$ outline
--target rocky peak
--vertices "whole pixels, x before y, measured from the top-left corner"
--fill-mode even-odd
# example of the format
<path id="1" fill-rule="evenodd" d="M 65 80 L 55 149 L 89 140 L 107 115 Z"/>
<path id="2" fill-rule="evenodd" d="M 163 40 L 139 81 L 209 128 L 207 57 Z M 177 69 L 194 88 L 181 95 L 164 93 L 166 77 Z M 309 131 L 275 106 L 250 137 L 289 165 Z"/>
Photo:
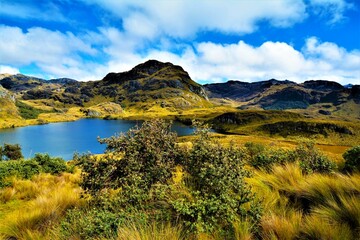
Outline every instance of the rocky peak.
<path id="1" fill-rule="evenodd" d="M 336 82 L 324 80 L 308 80 L 310 81 L 306 81 L 302 84 L 304 88 L 305 88 L 322 91 L 330 91 L 343 90 L 344 88 L 342 85 Z"/>

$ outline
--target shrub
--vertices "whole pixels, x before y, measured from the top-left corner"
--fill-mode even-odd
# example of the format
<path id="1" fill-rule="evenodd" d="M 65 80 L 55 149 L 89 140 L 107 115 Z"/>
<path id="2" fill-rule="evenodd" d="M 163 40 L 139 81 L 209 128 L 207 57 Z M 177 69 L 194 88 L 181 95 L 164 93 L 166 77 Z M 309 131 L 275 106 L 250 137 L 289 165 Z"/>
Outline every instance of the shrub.
<path id="1" fill-rule="evenodd" d="M 41 154 L 37 153 L 33 159 L 33 161 L 35 161 L 41 166 L 42 170 L 42 172 L 47 173 L 54 174 L 58 174 L 67 171 L 67 167 L 66 163 L 62 158 L 58 158 L 54 157 L 55 158 L 50 157 L 49 154 Z"/>
<path id="2" fill-rule="evenodd" d="M 295 154 L 299 161 L 301 169 L 303 170 L 303 172 L 308 174 L 311 173 L 315 172 L 324 173 L 329 173 L 335 170 L 336 166 L 336 164 L 328 159 L 327 157 L 323 155 L 314 147 L 314 143 L 310 142 L 307 143 L 303 144 L 302 144 L 297 147 L 295 151 Z"/>
<path id="3" fill-rule="evenodd" d="M 295 161 L 295 157 L 292 151 L 282 150 L 284 149 L 278 149 L 274 150 L 265 148 L 265 146 L 261 144 L 249 142 L 248 141 L 245 145 L 248 157 L 248 161 L 250 165 L 257 169 L 261 169 L 266 171 L 270 171 L 275 164 L 284 164 L 288 162 L 293 162 Z"/>
<path id="4" fill-rule="evenodd" d="M 100 142 L 107 144 L 107 155 L 101 159 L 97 160 L 90 155 L 78 156 L 76 160 L 83 169 L 82 187 L 91 194 L 96 195 L 100 190 L 109 188 L 112 189 L 122 188 L 124 194 L 129 194 L 136 198 L 142 190 L 146 195 L 154 184 L 166 184 L 171 177 L 175 169 L 175 163 L 180 156 L 180 151 L 176 143 L 177 134 L 170 131 L 171 123 L 160 120 L 154 120 L 150 122 L 144 122 L 140 129 L 132 129 L 125 135 L 116 136 L 105 139 L 101 139 Z"/>
<path id="5" fill-rule="evenodd" d="M 1 152 L 0 156 L 2 156 L 6 158 L 8 160 L 15 160 L 22 159 L 23 157 L 21 150 L 21 148 L 19 144 L 4 144 L 4 145 Z"/>
<path id="6" fill-rule="evenodd" d="M 358 146 L 356 146 L 348 150 L 343 154 L 343 158 L 345 159 L 345 170 L 348 171 L 352 172 L 353 171 L 360 171 L 360 145 Z"/>
<path id="7" fill-rule="evenodd" d="M 182 196 L 174 201 L 173 206 L 186 226 L 194 231 L 203 232 L 211 232 L 215 230 L 231 228 L 231 224 L 237 219 L 250 219 L 255 227 L 260 218 L 261 210 L 244 179 L 249 173 L 244 169 L 243 152 L 231 146 L 226 148 L 217 143 L 210 140 L 207 129 L 198 130 L 199 137 L 194 143 L 193 147 L 190 151 L 188 156 L 182 164 L 184 169 L 187 173 L 185 182 L 190 192 L 190 196 Z"/>

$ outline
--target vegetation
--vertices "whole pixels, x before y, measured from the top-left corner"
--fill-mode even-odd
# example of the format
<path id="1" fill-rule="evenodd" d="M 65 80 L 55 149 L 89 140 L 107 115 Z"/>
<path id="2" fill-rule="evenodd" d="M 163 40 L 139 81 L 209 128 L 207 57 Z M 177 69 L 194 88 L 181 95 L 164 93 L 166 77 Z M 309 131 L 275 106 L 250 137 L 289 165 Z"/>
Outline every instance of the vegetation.
<path id="1" fill-rule="evenodd" d="M 360 146 L 355 146 L 344 153 L 343 156 L 345 160 L 345 170 L 350 171 L 360 171 Z"/>
<path id="2" fill-rule="evenodd" d="M 12 238 L 21 239 L 355 239 L 360 233 L 360 176 L 358 170 L 359 145 L 349 149 L 344 155 L 346 175 L 339 171 L 343 166 L 337 165 L 316 148 L 313 142 L 306 141 L 291 149 L 280 149 L 273 146 L 250 142 L 243 144 L 222 144 L 203 126 L 199 127 L 196 135 L 187 143 L 180 143 L 175 133 L 170 131 L 170 123 L 163 120 L 145 121 L 141 128 L 132 129 L 127 134 L 99 140 L 108 147 L 104 154 L 97 156 L 88 154 L 75 156 L 71 164 L 60 159 L 40 154 L 29 160 L 10 160 L 0 162 L 0 237 L 6 239 Z"/>
<path id="3" fill-rule="evenodd" d="M 0 146 L 0 160 L 6 159 L 4 160 L 11 160 L 9 159 L 15 160 L 22 159 L 23 157 L 21 150 L 21 148 L 19 144 L 13 144 L 15 145 L 9 144 L 4 144 L 2 148 L 2 146 Z"/>
<path id="4" fill-rule="evenodd" d="M 25 119 L 37 119 L 39 115 L 39 114 L 43 113 L 47 113 L 51 112 L 51 111 L 35 108 L 20 101 L 16 101 L 16 105 L 18 108 L 20 116 Z"/>

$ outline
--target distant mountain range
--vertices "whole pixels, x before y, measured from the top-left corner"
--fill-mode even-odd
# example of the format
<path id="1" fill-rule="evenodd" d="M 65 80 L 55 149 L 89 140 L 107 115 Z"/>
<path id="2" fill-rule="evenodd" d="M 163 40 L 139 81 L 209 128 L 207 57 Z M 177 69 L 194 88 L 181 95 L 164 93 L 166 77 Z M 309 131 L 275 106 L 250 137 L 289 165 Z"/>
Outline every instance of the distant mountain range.
<path id="1" fill-rule="evenodd" d="M 239 104 L 240 109 L 248 109 L 257 108 L 282 110 L 287 109 L 306 109 L 313 105 L 323 106 L 323 114 L 330 114 L 331 110 L 337 111 L 343 106 L 350 104 L 360 108 L 360 85 L 349 85 L 343 86 L 335 82 L 323 80 L 312 80 L 299 84 L 288 80 L 282 81 L 274 79 L 251 83 L 232 80 L 225 83 L 220 83 L 201 85 L 192 80 L 189 75 L 182 67 L 154 60 L 150 60 L 136 66 L 129 71 L 118 73 L 109 73 L 102 80 L 85 82 L 80 82 L 73 79 L 65 78 L 46 80 L 19 74 L 13 75 L 0 75 L 0 85 L 18 99 L 29 100 L 47 100 L 55 104 L 61 104 L 65 106 L 90 106 L 107 101 L 113 102 L 125 107 L 136 107 L 146 110 L 156 105 L 163 108 L 184 109 L 198 107 L 207 107 L 214 103 L 216 99 L 230 100 Z"/>

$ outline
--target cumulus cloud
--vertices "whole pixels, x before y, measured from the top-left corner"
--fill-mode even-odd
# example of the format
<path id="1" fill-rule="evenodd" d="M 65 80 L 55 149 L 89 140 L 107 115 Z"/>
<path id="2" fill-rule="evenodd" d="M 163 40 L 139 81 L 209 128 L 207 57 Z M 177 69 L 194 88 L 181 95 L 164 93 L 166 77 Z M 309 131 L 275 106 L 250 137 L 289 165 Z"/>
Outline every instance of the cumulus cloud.
<path id="1" fill-rule="evenodd" d="M 283 42 L 265 42 L 257 48 L 242 41 L 235 44 L 217 44 L 210 42 L 198 43 L 194 50 L 190 47 L 180 56 L 168 52 L 158 51 L 151 52 L 147 58 L 155 58 L 164 61 L 170 61 L 183 66 L 190 74 L 192 78 L 203 83 L 214 81 L 212 82 L 226 81 L 230 79 L 235 79 L 243 81 L 255 81 L 266 80 L 271 78 L 284 79 L 300 82 L 311 79 L 322 79 L 336 81 L 345 84 L 347 83 L 360 84 L 360 51 L 347 51 L 333 43 L 325 42 L 323 43 L 315 37 L 310 37 L 306 42 L 302 50 L 298 51 L 288 44 Z"/>
<path id="2" fill-rule="evenodd" d="M 63 33 L 58 31 L 54 31 L 38 27 L 29 28 L 26 32 L 19 28 L 0 25 L 0 64 L 9 65 L 19 67 L 33 64 L 37 65 L 40 69 L 44 70 L 47 75 L 52 76 L 65 76 L 78 77 L 83 79 L 85 75 L 80 73 L 91 69 L 91 65 L 83 59 L 83 55 L 90 56 L 96 56 L 99 51 L 92 47 L 91 44 L 86 42 L 79 37 L 70 32 Z"/>

